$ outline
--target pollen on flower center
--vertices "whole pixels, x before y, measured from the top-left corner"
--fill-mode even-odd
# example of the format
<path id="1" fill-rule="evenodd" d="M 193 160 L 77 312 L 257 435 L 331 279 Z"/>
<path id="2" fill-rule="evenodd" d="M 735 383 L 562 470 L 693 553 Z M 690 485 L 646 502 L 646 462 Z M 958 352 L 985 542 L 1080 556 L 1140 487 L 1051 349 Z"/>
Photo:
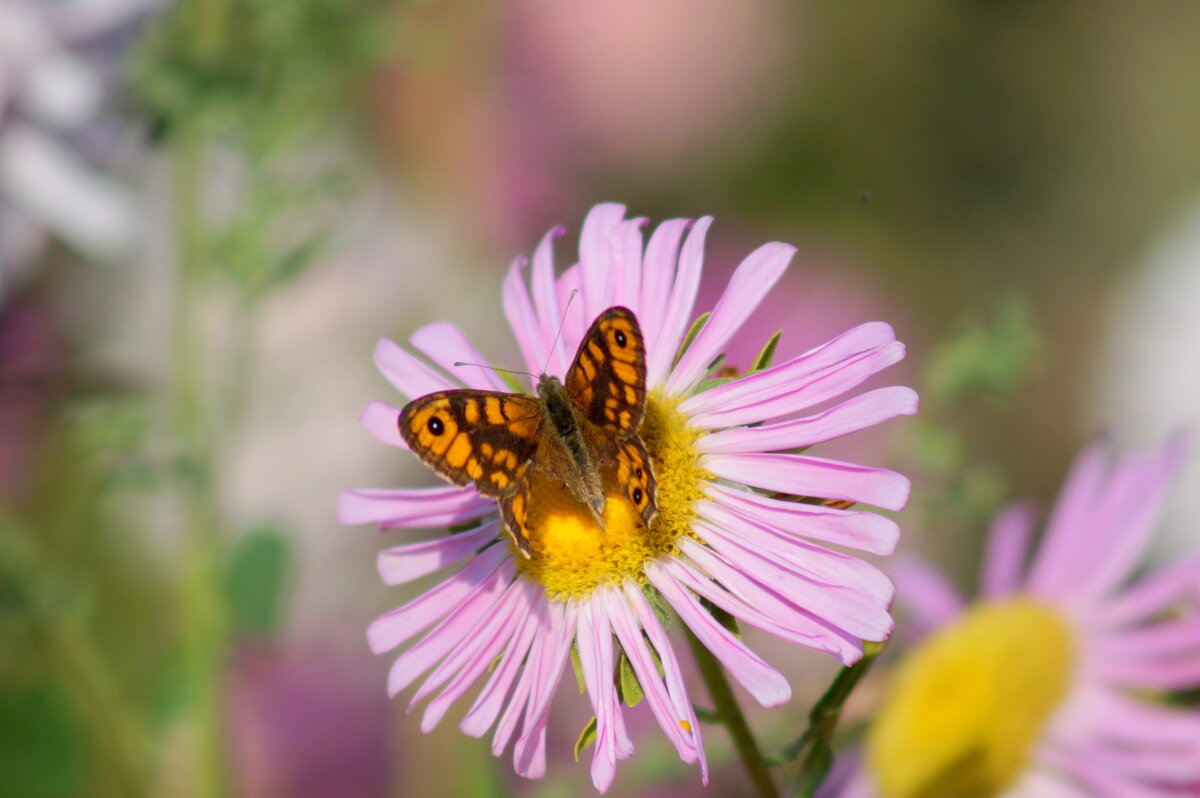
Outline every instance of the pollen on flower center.
<path id="1" fill-rule="evenodd" d="M 927 798 L 934 795 L 950 798 L 990 798 L 1010 787 L 1022 771 L 1039 734 L 1068 689 L 1074 657 L 1072 634 L 1061 614 L 1045 604 L 1022 598 L 1000 603 L 981 604 L 968 611 L 961 620 L 925 641 L 902 663 L 867 740 L 867 766 L 884 798 Z"/>
<path id="2" fill-rule="evenodd" d="M 676 540 L 690 532 L 695 502 L 702 496 L 701 483 L 711 477 L 699 464 L 699 456 L 694 444 L 700 433 L 690 427 L 673 403 L 655 394 L 648 397 L 646 413 L 640 433 L 651 456 L 657 484 L 658 513 L 649 529 L 621 489 L 612 468 L 601 469 L 606 500 L 603 531 L 596 523 L 587 507 L 575 499 L 570 490 L 560 481 L 534 473 L 527 507 L 532 558 L 517 557 L 518 569 L 542 584 L 549 597 L 562 600 L 589 594 L 599 585 L 633 578 L 641 581 L 644 563 L 663 554 L 676 554 Z"/>

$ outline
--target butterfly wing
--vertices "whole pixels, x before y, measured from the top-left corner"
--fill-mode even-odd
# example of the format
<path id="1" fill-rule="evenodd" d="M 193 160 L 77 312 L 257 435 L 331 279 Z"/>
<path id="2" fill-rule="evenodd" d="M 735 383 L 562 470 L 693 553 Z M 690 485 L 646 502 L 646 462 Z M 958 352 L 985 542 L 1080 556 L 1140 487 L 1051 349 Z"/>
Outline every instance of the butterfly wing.
<path id="1" fill-rule="evenodd" d="M 450 483 L 458 485 L 474 484 L 481 495 L 497 499 L 506 524 L 521 550 L 528 556 L 529 547 L 524 532 L 526 473 L 536 450 L 541 428 L 541 415 L 538 400 L 532 396 L 470 390 L 451 390 L 426 395 L 411 402 L 402 409 L 398 421 L 400 434 L 409 447 L 425 464 Z"/>
<path id="2" fill-rule="evenodd" d="M 636 317 L 628 308 L 617 306 L 608 309 L 597 317 L 585 335 L 564 382 L 569 397 L 582 412 L 585 419 L 612 438 L 622 438 L 635 435 L 644 418 L 646 397 L 646 373 L 644 341 Z"/>
<path id="3" fill-rule="evenodd" d="M 617 306 L 608 309 L 595 319 L 583 339 L 565 380 L 567 394 L 588 423 L 588 437 L 598 456 L 615 462 L 618 480 L 626 495 L 649 525 L 657 511 L 656 486 L 649 455 L 638 432 L 644 418 L 646 401 L 646 373 L 644 341 L 635 315 L 627 308 Z"/>
<path id="4" fill-rule="evenodd" d="M 657 513 L 656 492 L 657 487 L 649 455 L 641 438 L 636 436 L 616 442 L 617 478 L 627 496 L 641 515 L 647 526 Z"/>

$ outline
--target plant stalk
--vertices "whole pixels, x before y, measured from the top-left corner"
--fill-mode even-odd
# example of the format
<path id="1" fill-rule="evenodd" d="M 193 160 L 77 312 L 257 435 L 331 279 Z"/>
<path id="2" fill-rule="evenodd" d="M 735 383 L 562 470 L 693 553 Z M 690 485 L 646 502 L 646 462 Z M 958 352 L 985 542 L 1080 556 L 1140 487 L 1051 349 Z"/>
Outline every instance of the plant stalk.
<path id="1" fill-rule="evenodd" d="M 732 738 L 736 749 L 758 794 L 764 798 L 779 798 L 779 793 L 769 771 L 767 763 L 753 735 L 721 665 L 703 643 L 685 626 L 687 639 L 717 714 Z"/>

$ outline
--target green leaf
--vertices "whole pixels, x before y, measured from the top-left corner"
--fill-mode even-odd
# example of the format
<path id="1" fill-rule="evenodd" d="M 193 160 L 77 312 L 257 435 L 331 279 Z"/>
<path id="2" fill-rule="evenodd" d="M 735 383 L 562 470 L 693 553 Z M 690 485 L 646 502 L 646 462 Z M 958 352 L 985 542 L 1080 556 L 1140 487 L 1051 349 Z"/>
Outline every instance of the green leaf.
<path id="1" fill-rule="evenodd" d="M 706 599 L 701 598 L 701 603 L 718 623 L 737 637 L 740 638 L 741 634 L 736 618 L 726 611 Z"/>
<path id="2" fill-rule="evenodd" d="M 696 337 L 704 326 L 711 314 L 709 312 L 705 312 L 695 320 L 688 332 L 673 362 L 673 365 L 678 363 L 681 358 L 693 342 Z"/>
<path id="3" fill-rule="evenodd" d="M 229 557 L 226 574 L 226 595 L 235 631 L 263 634 L 270 634 L 278 627 L 286 574 L 289 564 L 290 555 L 288 539 L 276 528 L 263 527 L 248 532 L 234 546 Z"/>
<path id="4" fill-rule="evenodd" d="M 643 594 L 653 610 L 658 620 L 665 630 L 669 630 L 672 622 L 672 615 L 665 600 L 659 592 L 654 586 L 647 582 L 642 587 Z"/>
<path id="5" fill-rule="evenodd" d="M 22 689 L 9 686 L 0 689 L 0 784 L 4 784 L 4 795 L 13 798 L 48 798 L 52 796 L 82 795 L 88 793 L 85 778 L 82 741 L 85 737 L 83 730 L 63 699 L 56 693 L 43 688 Z"/>
<path id="6" fill-rule="evenodd" d="M 595 739 L 597 730 L 597 719 L 594 715 L 583 729 L 578 737 L 574 747 L 574 758 L 575 762 L 579 762 L 581 753 L 593 743 Z"/>
<path id="7" fill-rule="evenodd" d="M 572 644 L 571 653 L 571 662 L 577 682 L 580 693 L 586 693 L 586 684 L 583 673 L 581 658 L 577 642 Z"/>
<path id="8" fill-rule="evenodd" d="M 783 330 L 779 330 L 771 336 L 745 373 L 749 374 L 769 368 L 772 364 L 778 344 Z"/>
<path id="9" fill-rule="evenodd" d="M 623 651 L 619 658 L 618 668 L 620 697 L 626 705 L 632 708 L 638 705 L 644 697 L 644 692 L 628 658 Z"/>
<path id="10" fill-rule="evenodd" d="M 448 534 L 452 535 L 475 529 L 482 525 L 484 518 L 477 518 L 458 524 L 452 525 L 448 527 Z"/>

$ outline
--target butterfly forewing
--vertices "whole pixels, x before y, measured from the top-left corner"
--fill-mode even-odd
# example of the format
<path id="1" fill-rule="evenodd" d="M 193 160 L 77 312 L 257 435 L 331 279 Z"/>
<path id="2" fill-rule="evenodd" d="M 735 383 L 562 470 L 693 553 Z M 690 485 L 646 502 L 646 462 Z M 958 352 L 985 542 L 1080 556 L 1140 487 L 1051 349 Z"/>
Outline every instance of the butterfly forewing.
<path id="1" fill-rule="evenodd" d="M 629 309 L 614 306 L 598 316 L 584 336 L 574 361 L 567 373 L 565 383 L 568 394 L 587 420 L 611 437 L 622 438 L 635 435 L 643 420 L 646 399 L 645 376 L 646 372 L 644 343 L 636 317 Z"/>
<path id="2" fill-rule="evenodd" d="M 482 495 L 496 498 L 510 494 L 521 480 L 536 446 L 541 426 L 541 415 L 537 399 L 531 396 L 468 390 L 453 390 L 426 395 L 404 406 L 398 421 L 399 431 L 411 450 L 425 463 L 445 479 L 456 485 L 475 484 Z"/>

